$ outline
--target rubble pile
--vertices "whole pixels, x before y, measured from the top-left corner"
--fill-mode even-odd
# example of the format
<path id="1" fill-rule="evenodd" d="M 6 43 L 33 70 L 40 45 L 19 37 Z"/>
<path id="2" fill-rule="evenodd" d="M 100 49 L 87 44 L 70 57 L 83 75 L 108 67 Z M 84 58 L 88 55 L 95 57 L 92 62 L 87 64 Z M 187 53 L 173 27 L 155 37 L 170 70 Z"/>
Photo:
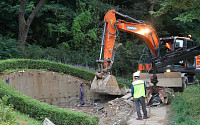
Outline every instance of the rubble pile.
<path id="1" fill-rule="evenodd" d="M 91 115 L 96 115 L 100 117 L 100 119 L 99 124 L 102 125 L 108 124 L 109 125 L 118 125 L 127 120 L 128 117 L 132 114 L 135 109 L 134 104 L 130 99 L 121 97 L 123 98 L 117 98 L 113 100 L 101 103 L 103 102 L 99 101 L 96 101 L 92 104 L 79 105 L 79 106 L 72 108 L 65 108 L 67 109 L 79 112 L 85 113 Z"/>

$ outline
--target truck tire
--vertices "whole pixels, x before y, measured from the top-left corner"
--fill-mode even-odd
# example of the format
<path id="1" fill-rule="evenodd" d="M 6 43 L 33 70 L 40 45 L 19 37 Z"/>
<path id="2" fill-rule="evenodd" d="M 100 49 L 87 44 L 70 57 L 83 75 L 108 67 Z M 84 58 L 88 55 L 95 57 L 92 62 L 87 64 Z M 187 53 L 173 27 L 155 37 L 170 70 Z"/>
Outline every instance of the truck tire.
<path id="1" fill-rule="evenodd" d="M 178 90 L 181 92 L 183 92 L 185 88 L 186 88 L 188 84 L 188 80 L 187 76 L 184 76 L 182 79 L 182 87 Z"/>
<path id="2" fill-rule="evenodd" d="M 195 75 L 194 78 L 194 84 L 199 84 L 199 82 L 197 78 L 196 77 Z"/>

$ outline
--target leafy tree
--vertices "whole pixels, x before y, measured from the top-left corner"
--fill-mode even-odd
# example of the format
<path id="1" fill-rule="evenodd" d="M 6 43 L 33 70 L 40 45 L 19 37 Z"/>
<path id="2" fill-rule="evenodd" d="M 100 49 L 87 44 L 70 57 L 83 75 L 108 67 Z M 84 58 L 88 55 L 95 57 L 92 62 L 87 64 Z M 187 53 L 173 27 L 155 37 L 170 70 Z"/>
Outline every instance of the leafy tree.
<path id="1" fill-rule="evenodd" d="M 26 6 L 26 0 L 21 0 L 20 2 L 19 17 L 19 29 L 18 40 L 20 41 L 22 48 L 23 52 L 24 50 L 25 44 L 27 37 L 30 26 L 35 16 L 38 12 L 46 0 L 40 0 L 38 4 L 35 7 L 33 3 L 32 5 L 33 6 L 31 6 L 33 10 L 27 19 L 28 20 L 25 20 L 25 16 L 26 12 L 25 14 Z"/>
<path id="2" fill-rule="evenodd" d="M 89 27 L 90 25 L 91 20 L 92 20 L 90 9 L 90 6 L 87 11 L 85 8 L 86 4 L 81 2 L 79 2 L 80 4 L 81 13 L 74 19 L 72 26 L 72 32 L 73 38 L 72 42 L 73 41 L 71 45 L 74 46 L 75 49 L 82 47 L 89 48 L 87 47 L 92 47 L 92 42 L 96 40 L 96 28 Z"/>
<path id="3" fill-rule="evenodd" d="M 16 0 L 1 0 L 0 3 L 0 9 L 1 7 L 0 12 L 0 34 L 4 35 L 2 36 L 7 36 L 13 38 L 17 38 L 17 36 L 18 28 L 17 30 L 18 24 L 18 13 L 17 13 L 19 9 L 19 2 Z"/>
<path id="4" fill-rule="evenodd" d="M 192 34 L 193 37 L 192 37 L 195 42 L 199 44 L 200 42 L 200 36 L 199 34 L 200 30 L 199 26 L 200 22 L 200 9 L 199 4 L 200 6 L 200 1 L 198 0 L 181 0 L 183 1 L 175 0 L 165 0 L 164 2 L 160 4 L 161 6 L 159 10 L 154 12 L 155 11 L 151 11 L 150 13 L 156 16 L 159 16 L 159 18 L 166 16 L 170 17 L 171 22 L 174 22 L 169 24 L 176 24 L 176 27 L 178 28 L 174 28 L 173 27 L 175 33 L 173 35 L 181 34 L 183 37 L 183 33 L 186 37 L 188 34 Z M 173 16 L 169 16 L 173 14 L 171 13 L 174 13 Z M 173 29 L 171 28 L 167 28 L 169 29 L 167 30 Z M 180 23 L 183 22 L 185 23 Z M 174 18 L 174 21 L 173 20 Z M 182 22 L 179 22 L 180 21 Z"/>
<path id="5" fill-rule="evenodd" d="M 30 32 L 30 35 L 28 39 L 28 43 L 31 44 L 35 44 L 39 45 L 43 47 L 56 47 L 63 42 L 68 43 L 66 42 L 72 39 L 71 27 L 73 20 L 75 17 L 75 11 L 73 6 L 68 3 L 64 2 L 67 4 L 65 5 L 63 5 L 58 2 L 59 3 L 53 2 L 46 2 L 44 6 L 42 7 L 40 11 L 36 16 L 35 20 L 32 24 L 31 26 L 32 32 Z"/>
<path id="6" fill-rule="evenodd" d="M 177 0 L 166 0 L 161 4 L 161 8 L 156 12 L 153 12 L 151 13 L 157 16 L 164 14 L 165 14 L 169 11 L 180 11 L 181 9 L 181 13 L 174 19 L 176 20 L 180 20 L 186 22 L 190 22 L 194 20 L 200 20 L 200 9 L 199 4 L 200 6 L 200 1 L 198 0 L 181 0 L 183 1 Z"/>
<path id="7" fill-rule="evenodd" d="M 7 37 L 0 35 L 0 59 L 4 59 L 17 58 L 21 57 L 21 53 L 20 48 L 17 43 L 17 40 L 13 39 L 10 38 L 6 36 Z"/>

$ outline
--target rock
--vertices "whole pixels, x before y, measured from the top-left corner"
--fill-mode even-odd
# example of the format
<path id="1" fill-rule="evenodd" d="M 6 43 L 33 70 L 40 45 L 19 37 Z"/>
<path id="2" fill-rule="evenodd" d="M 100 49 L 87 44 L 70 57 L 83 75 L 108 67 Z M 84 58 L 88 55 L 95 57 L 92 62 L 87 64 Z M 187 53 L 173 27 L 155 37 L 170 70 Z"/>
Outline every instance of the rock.
<path id="1" fill-rule="evenodd" d="M 55 125 L 55 124 L 51 122 L 48 118 L 45 118 L 44 123 L 43 121 L 43 125 Z"/>

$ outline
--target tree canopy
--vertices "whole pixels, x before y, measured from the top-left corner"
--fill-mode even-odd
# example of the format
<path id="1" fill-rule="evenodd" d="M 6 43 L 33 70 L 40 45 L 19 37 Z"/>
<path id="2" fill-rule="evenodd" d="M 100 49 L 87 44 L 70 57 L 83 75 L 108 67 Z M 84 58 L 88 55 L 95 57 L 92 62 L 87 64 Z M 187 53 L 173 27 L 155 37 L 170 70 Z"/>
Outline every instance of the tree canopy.
<path id="1" fill-rule="evenodd" d="M 199 23 L 200 13 L 200 0 L 184 0 L 180 2 L 180 0 L 104 0 L 77 0 L 73 1 L 59 0 L 52 0 L 46 1 L 35 16 L 31 23 L 30 27 L 27 33 L 27 38 L 24 44 L 27 48 L 22 52 L 18 51 L 21 47 L 18 40 L 19 27 L 20 1 L 18 0 L 1 0 L 0 3 L 1 10 L 0 11 L 0 45 L 0 59 L 15 58 L 46 59 L 75 65 L 75 64 L 87 66 L 95 68 L 97 67 L 96 61 L 99 57 L 103 28 L 103 18 L 107 11 L 114 9 L 119 12 L 139 20 L 143 20 L 148 24 L 152 25 L 158 34 L 159 37 L 172 36 L 187 36 L 188 34 L 192 34 L 194 40 L 200 43 L 200 27 Z M 116 42 L 124 44 L 118 48 L 113 66 L 113 74 L 121 76 L 131 76 L 132 72 L 136 71 L 138 62 L 143 49 L 146 46 L 141 38 L 124 32 L 119 32 Z M 28 0 L 25 7 L 24 19 L 28 19 L 29 16 L 37 6 L 40 0 Z"/>

